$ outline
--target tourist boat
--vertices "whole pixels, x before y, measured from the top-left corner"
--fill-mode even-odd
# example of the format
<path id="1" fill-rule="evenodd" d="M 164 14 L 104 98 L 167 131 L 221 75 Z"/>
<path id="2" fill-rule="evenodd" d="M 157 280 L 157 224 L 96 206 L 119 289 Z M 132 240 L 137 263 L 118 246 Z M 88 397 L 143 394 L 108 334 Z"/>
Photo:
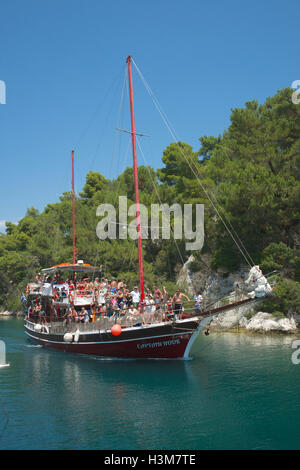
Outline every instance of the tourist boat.
<path id="1" fill-rule="evenodd" d="M 190 357 L 191 348 L 196 338 L 203 329 L 207 329 L 214 315 L 223 311 L 235 308 L 254 300 L 253 296 L 244 295 L 241 299 L 217 307 L 204 309 L 200 314 L 186 311 L 184 318 L 180 319 L 175 316 L 168 319 L 161 317 L 150 323 L 139 322 L 132 323 L 126 316 L 122 318 L 105 318 L 86 324 L 71 323 L 67 325 L 52 316 L 54 308 L 60 319 L 72 304 L 76 308 L 93 306 L 92 296 L 74 294 L 73 298 L 71 292 L 63 292 L 63 287 L 59 286 L 62 292 L 57 293 L 57 285 L 55 295 L 52 282 L 41 284 L 37 283 L 29 285 L 27 295 L 29 300 L 40 298 L 49 321 L 45 322 L 31 318 L 30 313 L 25 320 L 25 332 L 28 337 L 43 346 L 60 351 L 93 355 L 108 358 L 163 359 L 186 359 Z M 137 166 L 136 141 L 131 64 L 130 55 L 127 59 L 128 70 L 131 118 L 131 129 L 134 177 L 139 265 L 140 297 L 142 306 L 144 299 L 144 288 L 143 265 L 139 203 L 138 173 Z M 95 267 L 85 264 L 81 261 L 75 262 L 74 184 L 74 150 L 72 156 L 73 246 L 73 263 L 65 263 L 43 270 L 43 274 L 53 274 L 69 270 L 74 276 L 78 272 L 93 273 L 102 271 L 100 267 Z M 114 330 L 115 324 L 120 325 L 117 336 Z"/>

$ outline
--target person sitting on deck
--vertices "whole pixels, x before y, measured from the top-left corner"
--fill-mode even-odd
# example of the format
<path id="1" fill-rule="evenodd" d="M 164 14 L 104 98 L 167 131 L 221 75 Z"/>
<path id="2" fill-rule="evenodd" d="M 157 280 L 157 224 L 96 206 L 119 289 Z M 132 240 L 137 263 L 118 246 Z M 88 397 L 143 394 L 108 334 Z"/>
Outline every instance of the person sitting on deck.
<path id="1" fill-rule="evenodd" d="M 145 324 L 144 318 L 143 314 L 140 313 L 138 309 L 134 307 L 130 307 L 129 311 L 128 309 L 128 314 L 130 321 L 131 326 L 136 326 L 136 327 L 140 326 L 144 323 Z"/>
<path id="2" fill-rule="evenodd" d="M 84 323 L 89 323 L 90 321 L 90 315 L 88 311 L 86 310 L 85 309 L 84 319 Z"/>
<path id="3" fill-rule="evenodd" d="M 167 310 L 165 314 L 165 321 L 171 321 L 174 317 L 174 313 L 172 308 L 172 304 L 173 303 L 169 302 L 167 304 Z"/>
<path id="4" fill-rule="evenodd" d="M 83 323 L 84 323 L 84 320 L 86 311 L 84 307 L 82 307 L 79 313 L 78 317 L 80 322 Z"/>

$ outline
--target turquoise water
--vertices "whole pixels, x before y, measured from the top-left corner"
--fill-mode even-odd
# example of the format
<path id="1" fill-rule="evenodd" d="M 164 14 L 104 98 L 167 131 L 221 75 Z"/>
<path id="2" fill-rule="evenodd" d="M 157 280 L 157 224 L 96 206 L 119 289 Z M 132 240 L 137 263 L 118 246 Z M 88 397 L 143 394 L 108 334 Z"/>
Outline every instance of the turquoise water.
<path id="1" fill-rule="evenodd" d="M 57 352 L 34 346 L 24 335 L 22 320 L 10 319 L 0 319 L 0 338 L 7 343 L 7 361 L 11 364 L 9 368 L 0 369 L 0 449 L 211 449 L 300 449 L 300 438 L 298 424 L 300 420 L 300 365 L 291 364 L 292 337 L 239 334 L 226 332 L 219 334 L 213 333 L 209 336 L 201 335 L 193 347 L 194 361 L 121 361 L 103 360 Z"/>

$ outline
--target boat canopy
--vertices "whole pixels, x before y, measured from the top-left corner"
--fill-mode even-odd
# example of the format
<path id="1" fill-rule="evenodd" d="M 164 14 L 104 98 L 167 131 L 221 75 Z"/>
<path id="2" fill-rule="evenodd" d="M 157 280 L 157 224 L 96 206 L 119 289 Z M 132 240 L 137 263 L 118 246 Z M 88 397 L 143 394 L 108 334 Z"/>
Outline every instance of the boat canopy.
<path id="1" fill-rule="evenodd" d="M 59 271 L 63 271 L 82 272 L 101 272 L 101 266 L 97 267 L 91 266 L 90 264 L 80 263 L 75 264 L 69 263 L 63 263 L 61 264 L 55 265 L 49 268 L 42 269 L 43 274 L 44 273 L 53 273 Z"/>

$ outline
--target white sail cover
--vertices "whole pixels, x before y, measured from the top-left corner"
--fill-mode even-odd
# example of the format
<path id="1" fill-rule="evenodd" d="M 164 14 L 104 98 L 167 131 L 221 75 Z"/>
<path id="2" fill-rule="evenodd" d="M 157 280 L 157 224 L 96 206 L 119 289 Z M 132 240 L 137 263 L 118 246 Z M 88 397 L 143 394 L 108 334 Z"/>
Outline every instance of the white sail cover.
<path id="1" fill-rule="evenodd" d="M 249 295 L 254 297 L 263 297 L 272 291 L 272 289 L 266 278 L 264 276 L 258 265 L 252 267 L 249 273 L 249 277 L 248 278 L 245 282 L 245 284 L 251 288 L 251 291 Z"/>
<path id="2" fill-rule="evenodd" d="M 74 302 L 74 306 L 88 306 L 93 304 L 93 296 L 89 295 L 75 295 Z"/>

